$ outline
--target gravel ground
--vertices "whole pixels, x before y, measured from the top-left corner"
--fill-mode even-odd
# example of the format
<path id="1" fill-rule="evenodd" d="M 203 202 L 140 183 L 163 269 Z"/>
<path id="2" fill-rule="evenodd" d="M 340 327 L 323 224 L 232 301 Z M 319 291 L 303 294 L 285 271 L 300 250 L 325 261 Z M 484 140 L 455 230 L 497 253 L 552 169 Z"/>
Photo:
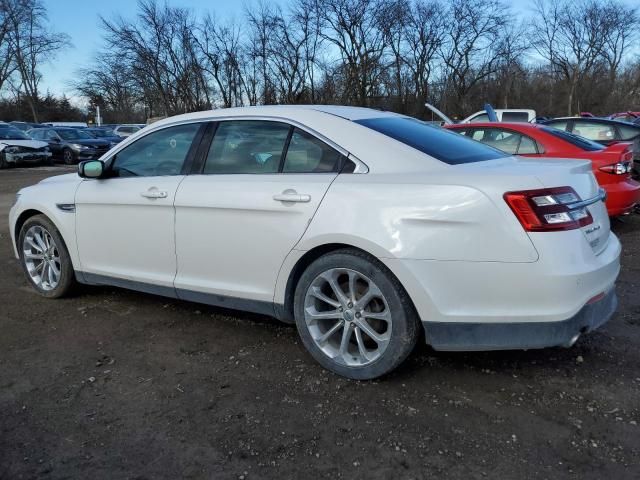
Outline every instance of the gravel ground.
<path id="1" fill-rule="evenodd" d="M 624 245 L 619 291 L 620 307 L 617 316 L 600 330 L 580 339 L 574 347 L 523 352 L 439 353 L 422 345 L 399 370 L 381 380 L 369 382 L 349 381 L 322 370 L 302 349 L 294 328 L 267 318 L 112 288 L 86 288 L 73 298 L 52 301 L 40 298 L 29 288 L 11 252 L 6 216 L 18 188 L 65 170 L 61 167 L 0 171 L 0 479 L 37 478 L 146 479 L 167 478 L 380 478 L 425 479 L 526 478 L 640 479 L 640 313 L 640 215 L 613 224 Z"/>

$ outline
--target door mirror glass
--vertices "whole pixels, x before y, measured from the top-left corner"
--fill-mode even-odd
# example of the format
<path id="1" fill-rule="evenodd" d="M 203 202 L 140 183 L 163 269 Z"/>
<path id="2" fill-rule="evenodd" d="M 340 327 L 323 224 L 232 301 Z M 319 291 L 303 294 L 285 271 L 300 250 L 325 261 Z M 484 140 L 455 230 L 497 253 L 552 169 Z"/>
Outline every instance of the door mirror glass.
<path id="1" fill-rule="evenodd" d="M 87 178 L 99 178 L 103 176 L 104 170 L 104 165 L 102 161 L 96 160 L 91 160 L 79 163 L 78 168 L 78 173 L 80 177 Z"/>

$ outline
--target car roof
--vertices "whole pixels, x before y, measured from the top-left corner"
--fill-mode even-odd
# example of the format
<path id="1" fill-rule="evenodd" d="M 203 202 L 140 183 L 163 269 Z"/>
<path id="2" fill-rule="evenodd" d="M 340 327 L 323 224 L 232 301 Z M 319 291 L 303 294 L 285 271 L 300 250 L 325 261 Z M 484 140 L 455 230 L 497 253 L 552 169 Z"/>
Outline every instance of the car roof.
<path id="1" fill-rule="evenodd" d="M 333 105 L 271 105 L 267 106 L 256 106 L 225 108 L 184 114 L 160 120 L 152 124 L 154 127 L 174 123 L 178 121 L 203 120 L 210 118 L 225 117 L 260 116 L 299 119 L 311 113 L 322 113 L 335 116 L 352 121 L 370 118 L 375 118 L 389 116 L 398 116 L 398 114 L 364 107 L 343 106 Z"/>
<path id="2" fill-rule="evenodd" d="M 595 123 L 612 124 L 616 125 L 619 124 L 637 127 L 637 126 L 630 122 L 613 119 L 597 117 L 559 117 L 547 120 L 542 123 L 550 123 L 556 121 L 578 121 Z"/>
<path id="3" fill-rule="evenodd" d="M 529 129 L 539 129 L 541 125 L 522 122 L 473 122 L 471 123 L 463 123 L 453 124 L 447 125 L 447 128 L 456 129 L 464 129 L 481 127 L 486 128 L 490 127 L 499 128 L 503 128 L 516 130 Z"/>

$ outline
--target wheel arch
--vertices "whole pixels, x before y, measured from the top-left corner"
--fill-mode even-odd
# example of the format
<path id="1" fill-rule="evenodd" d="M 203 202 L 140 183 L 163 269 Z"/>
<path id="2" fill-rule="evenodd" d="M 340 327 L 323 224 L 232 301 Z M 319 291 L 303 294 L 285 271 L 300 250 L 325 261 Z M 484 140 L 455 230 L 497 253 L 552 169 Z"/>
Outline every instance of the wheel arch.
<path id="1" fill-rule="evenodd" d="M 45 217 L 54 225 L 63 241 L 65 247 L 69 253 L 72 264 L 75 268 L 78 263 L 78 259 L 76 255 L 75 246 L 74 242 L 69 242 L 66 234 L 72 235 L 68 231 L 70 227 L 69 225 L 64 226 L 52 215 L 46 209 L 35 206 L 24 210 L 17 216 L 13 229 L 13 238 L 16 254 L 19 254 L 19 246 L 18 244 L 21 230 L 25 223 L 31 218 L 38 215 L 41 215 Z"/>
<path id="2" fill-rule="evenodd" d="M 407 295 L 411 303 L 411 306 L 417 314 L 415 305 L 411 296 L 396 273 L 377 255 L 372 253 L 366 249 L 349 243 L 336 242 L 317 245 L 303 253 L 301 257 L 297 259 L 289 271 L 284 288 L 283 303 L 274 302 L 276 317 L 281 321 L 292 324 L 295 323 L 294 316 L 294 302 L 295 290 L 302 275 L 309 265 L 319 258 L 332 252 L 345 249 L 357 251 L 373 258 L 379 261 L 397 281 L 400 286 Z"/>

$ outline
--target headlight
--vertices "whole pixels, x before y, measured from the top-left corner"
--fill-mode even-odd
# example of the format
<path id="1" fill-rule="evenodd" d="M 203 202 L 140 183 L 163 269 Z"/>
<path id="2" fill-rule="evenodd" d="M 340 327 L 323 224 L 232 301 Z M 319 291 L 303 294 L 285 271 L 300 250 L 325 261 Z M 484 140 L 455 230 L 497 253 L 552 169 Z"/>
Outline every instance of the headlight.
<path id="1" fill-rule="evenodd" d="M 3 150 L 7 153 L 19 153 L 20 149 L 20 147 L 14 146 L 9 146 Z"/>
<path id="2" fill-rule="evenodd" d="M 84 145 L 76 144 L 71 144 L 70 147 L 76 150 L 86 150 L 90 148 Z"/>
<path id="3" fill-rule="evenodd" d="M 47 153 L 50 151 L 49 147 L 47 146 L 48 147 L 44 147 L 44 152 Z"/>

